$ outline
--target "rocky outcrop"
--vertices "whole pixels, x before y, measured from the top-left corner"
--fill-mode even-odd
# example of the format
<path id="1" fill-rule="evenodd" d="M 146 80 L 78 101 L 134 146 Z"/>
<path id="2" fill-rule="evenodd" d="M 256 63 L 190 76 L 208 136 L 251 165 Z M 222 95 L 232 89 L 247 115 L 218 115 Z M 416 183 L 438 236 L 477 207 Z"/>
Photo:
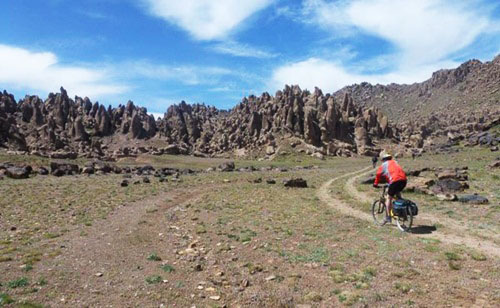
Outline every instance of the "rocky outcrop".
<path id="1" fill-rule="evenodd" d="M 270 155 L 274 154 L 276 139 L 297 137 L 325 154 L 338 155 L 357 153 L 363 154 L 377 152 L 371 143 L 371 138 L 389 138 L 394 135 L 386 117 L 373 107 L 367 112 L 362 109 L 356 109 L 351 97 L 347 94 L 342 101 L 335 101 L 333 97 L 316 88 L 314 92 L 304 91 L 297 86 L 286 86 L 283 91 L 277 91 L 274 97 L 264 92 L 260 97 L 252 96 L 245 99 L 228 112 L 218 110 L 202 105 L 188 105 L 183 103 L 171 106 L 158 126 L 161 134 L 170 142 L 184 145 L 193 151 L 210 154 L 232 152 L 241 149 L 261 149 Z M 354 125 L 359 122 L 364 129 L 362 132 L 356 131 Z"/>
<path id="2" fill-rule="evenodd" d="M 0 147 L 5 147 L 17 151 L 26 151 L 38 153 L 46 153 L 62 149 L 79 153 L 94 153 L 103 155 L 102 151 L 94 151 L 93 143 L 90 139 L 128 133 L 129 128 L 133 126 L 132 139 L 143 139 L 152 138 L 157 132 L 156 124 L 152 116 L 148 115 L 146 108 L 137 108 L 131 102 L 125 107 L 120 105 L 116 108 L 106 107 L 97 103 L 93 103 L 87 98 L 75 97 L 75 100 L 69 98 L 65 89 L 61 88 L 59 93 L 55 94 L 51 93 L 44 102 L 36 96 L 28 96 L 16 103 L 13 96 L 5 91 L 0 94 Z"/>
<path id="3" fill-rule="evenodd" d="M 292 148 L 315 156 L 326 155 L 351 156 L 356 154 L 375 155 L 380 151 L 378 145 L 382 139 L 394 141 L 402 146 L 403 150 L 415 155 L 427 151 L 453 152 L 453 145 L 461 143 L 467 146 L 487 146 L 494 150 L 500 142 L 500 112 L 499 95 L 500 67 L 497 60 L 490 62 L 468 61 L 457 69 L 437 71 L 427 82 L 410 85 L 372 85 L 364 83 L 347 87 L 332 94 L 324 94 L 317 88 L 312 91 L 303 90 L 298 86 L 287 86 L 273 96 L 267 93 L 257 96 L 252 95 L 244 99 L 232 109 L 227 111 L 200 104 L 191 105 L 184 102 L 169 107 L 161 120 L 157 120 L 132 102 L 113 108 L 79 97 L 71 99 L 63 88 L 56 94 L 51 93 L 44 102 L 36 96 L 27 96 L 18 102 L 7 92 L 0 93 L 0 147 L 46 156 L 56 152 L 76 153 L 89 158 L 110 159 L 145 153 L 156 155 L 169 154 L 191 154 L 199 156 L 222 155 L 233 153 L 256 153 L 269 156 L 287 154 L 280 150 L 281 141 L 298 140 Z M 142 145 L 109 148 L 113 142 L 127 143 L 140 141 Z M 391 124 L 389 119 L 398 121 Z"/>

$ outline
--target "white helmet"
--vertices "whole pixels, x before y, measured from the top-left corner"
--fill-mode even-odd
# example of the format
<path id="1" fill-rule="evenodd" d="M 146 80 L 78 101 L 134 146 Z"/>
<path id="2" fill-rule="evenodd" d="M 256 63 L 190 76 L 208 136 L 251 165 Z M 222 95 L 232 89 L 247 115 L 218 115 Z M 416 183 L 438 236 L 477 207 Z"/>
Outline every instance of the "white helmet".
<path id="1" fill-rule="evenodd" d="M 381 153 L 381 156 L 382 160 L 391 159 L 392 157 L 392 156 L 389 152 L 385 151 Z"/>

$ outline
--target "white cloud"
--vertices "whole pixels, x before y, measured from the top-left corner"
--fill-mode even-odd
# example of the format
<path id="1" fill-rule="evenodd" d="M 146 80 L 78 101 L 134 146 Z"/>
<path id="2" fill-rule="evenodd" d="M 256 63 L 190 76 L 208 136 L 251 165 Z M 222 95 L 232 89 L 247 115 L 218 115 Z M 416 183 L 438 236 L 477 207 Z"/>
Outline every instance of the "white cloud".
<path id="1" fill-rule="evenodd" d="M 72 65 L 61 64 L 55 54 L 48 52 L 33 52 L 26 49 L 0 44 L 0 83 L 6 87 L 11 87 L 15 89 L 26 89 L 50 92 L 57 92 L 61 86 L 65 87 L 71 95 L 83 95 L 91 97 L 114 94 L 118 94 L 127 91 L 128 87 L 124 85 L 115 83 L 108 81 L 109 75 L 108 71 L 101 69 L 95 69 Z"/>
<path id="2" fill-rule="evenodd" d="M 347 65 L 340 61 L 331 60 L 332 57 L 317 56 L 293 63 L 289 63 L 277 68 L 273 73 L 270 84 L 275 89 L 282 88 L 284 84 L 298 84 L 311 90 L 315 85 L 326 91 L 334 91 L 351 84 L 366 81 L 372 83 L 410 83 L 423 81 L 431 77 L 432 72 L 444 68 L 454 68 L 460 64 L 451 57 L 461 53 L 482 34 L 498 31 L 498 23 L 487 16 L 490 8 L 483 7 L 478 1 L 457 0 L 452 3 L 441 0 L 360 0 L 328 2 L 323 0 L 308 0 L 304 2 L 302 21 L 316 25 L 329 32 L 333 38 L 344 37 L 352 37 L 355 41 L 361 33 L 369 34 L 386 40 L 395 46 L 395 51 L 374 56 L 356 62 L 346 56 L 339 59 L 353 64 Z M 374 74 L 384 68 L 390 70 L 384 73 Z"/>
<path id="3" fill-rule="evenodd" d="M 271 4 L 273 0 L 184 0 L 180 1 L 176 0 L 142 0 L 150 14 L 164 19 L 169 22 L 174 24 L 189 32 L 192 37 L 198 40 L 217 40 L 224 39 L 242 23 L 246 19 L 255 13 Z"/>
<path id="4" fill-rule="evenodd" d="M 482 33 L 488 30 L 494 24 L 486 15 L 487 9 L 482 7 L 477 1 L 471 1 L 457 0 L 452 3 L 442 0 L 420 0 L 416 1 L 400 0 L 363 0 L 328 2 L 321 0 L 307 0 L 304 5 L 304 19 L 332 32 L 332 35 L 356 35 L 361 31 L 385 39 L 391 43 L 398 49 L 399 61 L 401 65 L 413 65 L 426 64 L 445 59 L 451 54 L 460 50 L 469 45 Z"/>
<path id="5" fill-rule="evenodd" d="M 303 61 L 283 66 L 273 72 L 272 81 L 272 89 L 281 89 L 284 84 L 297 84 L 304 88 L 312 90 L 316 86 L 325 91 L 330 91 L 352 83 L 359 82 L 360 78 L 359 76 L 350 74 L 344 70 L 341 65 L 331 62 L 316 58 L 311 58 Z"/>
<path id="6" fill-rule="evenodd" d="M 489 22 L 488 18 L 482 15 L 481 11 L 468 6 L 462 1 L 446 2 L 439 0 L 400 1 L 386 0 L 369 1 L 361 0 L 352 3 L 347 9 L 347 14 L 354 25 L 366 31 L 386 39 L 393 43 L 400 48 L 404 56 L 402 60 L 404 65 L 416 65 L 440 60 L 472 43 L 476 37 L 488 28 Z"/>
<path id="7" fill-rule="evenodd" d="M 312 90 L 315 86 L 326 92 L 333 92 L 338 90 L 345 86 L 363 82 L 369 82 L 373 84 L 405 83 L 409 84 L 423 81 L 431 77 L 432 72 L 444 68 L 453 68 L 460 64 L 449 60 L 428 65 L 403 69 L 383 74 L 364 74 L 353 70 L 344 66 L 339 62 L 329 61 L 317 58 L 310 58 L 303 61 L 284 65 L 274 71 L 268 86 L 275 90 L 282 89 L 285 84 L 298 84 L 304 89 Z"/>
<path id="8" fill-rule="evenodd" d="M 260 49 L 251 46 L 247 44 L 241 44 L 237 42 L 233 41 L 228 41 L 224 42 L 221 42 L 214 45 L 209 48 L 219 53 L 232 55 L 235 56 L 242 57 L 265 58 L 270 58 L 277 57 L 278 54 L 273 53 Z"/>
<path id="9" fill-rule="evenodd" d="M 174 80 L 186 85 L 214 84 L 218 82 L 221 77 L 235 74 L 230 70 L 225 68 L 213 66 L 206 66 L 186 65 L 172 66 L 155 63 L 145 60 L 143 60 L 126 62 L 115 66 L 121 68 L 115 72 L 119 75 L 124 75 L 128 78 L 144 78 L 163 81 Z"/>

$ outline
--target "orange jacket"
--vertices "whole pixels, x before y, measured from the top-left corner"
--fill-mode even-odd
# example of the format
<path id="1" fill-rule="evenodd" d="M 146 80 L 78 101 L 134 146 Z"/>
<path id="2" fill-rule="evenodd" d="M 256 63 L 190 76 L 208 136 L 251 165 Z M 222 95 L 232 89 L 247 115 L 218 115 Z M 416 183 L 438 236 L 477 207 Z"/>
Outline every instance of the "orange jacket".
<path id="1" fill-rule="evenodd" d="M 391 159 L 391 160 L 386 161 L 379 167 L 377 171 L 375 180 L 374 185 L 378 185 L 381 181 L 383 177 L 388 184 L 392 184 L 394 182 L 403 180 L 407 180 L 406 175 L 402 168 L 396 161 Z"/>

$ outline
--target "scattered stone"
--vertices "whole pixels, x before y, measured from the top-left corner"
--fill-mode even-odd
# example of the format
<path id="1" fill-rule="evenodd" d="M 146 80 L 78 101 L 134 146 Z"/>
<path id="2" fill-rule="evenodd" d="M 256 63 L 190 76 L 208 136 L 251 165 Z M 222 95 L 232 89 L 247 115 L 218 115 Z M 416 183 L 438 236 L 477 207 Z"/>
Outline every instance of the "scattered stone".
<path id="1" fill-rule="evenodd" d="M 142 183 L 150 183 L 150 179 L 147 177 L 143 177 L 142 181 L 144 182 Z"/>
<path id="2" fill-rule="evenodd" d="M 25 167 L 10 167 L 6 169 L 5 174 L 8 177 L 14 179 L 25 179 L 29 178 L 29 176 L 32 170 L 31 166 L 27 166 Z"/>
<path id="3" fill-rule="evenodd" d="M 271 155 L 275 154 L 276 150 L 276 148 L 274 146 L 270 145 L 269 144 L 266 148 L 265 153 L 266 151 L 266 155 L 272 156 Z"/>
<path id="4" fill-rule="evenodd" d="M 99 272 L 94 275 L 97 277 L 102 277 L 103 275 L 103 273 Z"/>
<path id="5" fill-rule="evenodd" d="M 456 179 L 457 175 L 457 173 L 455 170 L 447 169 L 437 174 L 437 176 L 438 180 L 449 179 Z"/>
<path id="6" fill-rule="evenodd" d="M 499 168 L 500 166 L 500 160 L 497 160 L 488 165 L 488 167 L 493 168 Z"/>
<path id="7" fill-rule="evenodd" d="M 78 174 L 79 170 L 79 169 L 78 165 L 74 164 L 59 163 L 55 162 L 51 162 L 50 164 L 51 174 L 58 177 L 66 175 L 69 175 Z"/>
<path id="8" fill-rule="evenodd" d="M 250 285 L 250 283 L 248 279 L 243 279 L 240 284 L 240 287 L 245 288 L 249 287 Z"/>
<path id="9" fill-rule="evenodd" d="M 219 296 L 210 296 L 209 298 L 216 301 L 220 300 L 221 297 Z"/>
<path id="10" fill-rule="evenodd" d="M 323 154 L 319 152 L 317 152 L 310 155 L 313 157 L 321 160 L 325 160 L 325 158 Z"/>
<path id="11" fill-rule="evenodd" d="M 49 173 L 49 171 L 44 167 L 39 167 L 38 170 L 38 174 L 41 175 L 48 175 Z"/>
<path id="12" fill-rule="evenodd" d="M 437 194 L 436 197 L 441 201 L 455 201 L 457 200 L 457 196 L 454 194 Z"/>
<path id="13" fill-rule="evenodd" d="M 276 279 L 277 277 L 274 275 L 272 275 L 265 278 L 266 281 L 271 281 Z"/>
<path id="14" fill-rule="evenodd" d="M 82 174 L 94 174 L 95 172 L 94 168 L 89 166 L 88 167 L 84 167 L 82 170 Z"/>
<path id="15" fill-rule="evenodd" d="M 407 176 L 413 176 L 417 177 L 421 174 L 422 170 L 411 170 L 407 172 L 406 171 Z"/>
<path id="16" fill-rule="evenodd" d="M 254 179 L 252 182 L 256 184 L 261 183 L 262 183 L 262 178 L 256 178 L 258 179 Z"/>
<path id="17" fill-rule="evenodd" d="M 266 179 L 266 183 L 269 184 L 276 184 L 276 180 L 274 179 Z"/>
<path id="18" fill-rule="evenodd" d="M 444 179 L 442 180 L 438 180 L 431 188 L 431 190 L 436 194 L 445 193 L 450 193 L 463 191 L 469 187 L 467 183 L 460 182 L 456 180 L 450 179 Z"/>
<path id="19" fill-rule="evenodd" d="M 496 152 L 499 151 L 499 147 L 498 146 L 494 146 L 490 148 L 491 153 L 492 152 Z"/>
<path id="20" fill-rule="evenodd" d="M 229 172 L 234 171 L 235 167 L 235 166 L 234 162 L 227 162 L 218 166 L 218 170 L 222 172 Z"/>
<path id="21" fill-rule="evenodd" d="M 120 184 L 121 187 L 127 187 L 129 184 L 128 180 L 124 179 Z"/>
<path id="22" fill-rule="evenodd" d="M 421 177 L 417 177 L 408 182 L 407 189 L 409 191 L 413 190 L 417 192 L 420 192 L 429 188 L 433 185 L 435 184 L 435 180 L 434 180 L 430 178 Z"/>
<path id="23" fill-rule="evenodd" d="M 294 178 L 292 179 L 287 179 L 283 180 L 283 183 L 285 187 L 289 187 L 304 188 L 308 188 L 307 183 L 304 179 L 300 178 Z"/>
<path id="24" fill-rule="evenodd" d="M 463 203 L 478 204 L 485 204 L 489 203 L 489 200 L 486 198 L 476 194 L 472 194 L 474 195 L 464 195 L 459 197 L 458 200 L 459 201 Z"/>

